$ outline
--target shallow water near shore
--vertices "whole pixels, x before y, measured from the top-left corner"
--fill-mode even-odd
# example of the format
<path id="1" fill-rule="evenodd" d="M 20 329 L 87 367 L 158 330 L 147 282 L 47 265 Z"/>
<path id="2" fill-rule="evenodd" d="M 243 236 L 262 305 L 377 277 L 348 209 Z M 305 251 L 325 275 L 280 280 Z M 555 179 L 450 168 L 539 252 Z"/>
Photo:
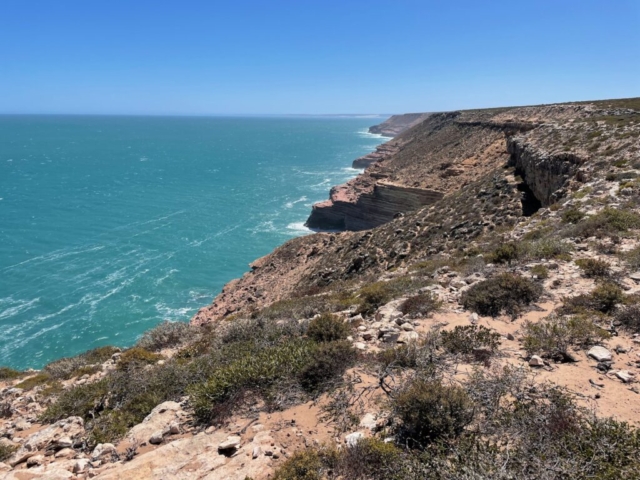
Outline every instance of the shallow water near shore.
<path id="1" fill-rule="evenodd" d="M 144 332 L 164 319 L 186 322 L 197 309 L 209 303 L 226 282 L 247 272 L 248 263 L 292 237 L 308 233 L 303 225 L 313 203 L 327 198 L 330 187 L 356 175 L 359 171 L 349 168 L 352 160 L 373 150 L 384 138 L 366 133 L 369 126 L 381 122 L 384 118 L 306 117 L 109 117 L 87 116 L 0 116 L 0 364 L 17 368 L 40 367 L 52 360 L 106 344 L 129 346 Z"/>

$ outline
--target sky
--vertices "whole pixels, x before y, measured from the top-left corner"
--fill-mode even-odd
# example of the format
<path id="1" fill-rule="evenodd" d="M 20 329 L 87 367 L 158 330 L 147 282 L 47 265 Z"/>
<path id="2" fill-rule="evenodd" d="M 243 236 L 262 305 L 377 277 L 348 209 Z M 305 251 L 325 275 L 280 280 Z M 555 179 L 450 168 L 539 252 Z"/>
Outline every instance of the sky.
<path id="1" fill-rule="evenodd" d="M 640 0 L 519 0 L 515 1 L 313 0 L 202 0 L 0 0 L 0 113 L 120 114 L 169 115 L 403 113 L 640 96 Z"/>

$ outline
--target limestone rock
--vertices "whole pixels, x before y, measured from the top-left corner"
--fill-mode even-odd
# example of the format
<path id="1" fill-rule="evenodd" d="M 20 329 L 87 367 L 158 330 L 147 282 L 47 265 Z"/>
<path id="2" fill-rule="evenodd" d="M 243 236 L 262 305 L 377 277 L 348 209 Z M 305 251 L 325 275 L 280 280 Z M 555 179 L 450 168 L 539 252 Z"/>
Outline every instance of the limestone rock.
<path id="1" fill-rule="evenodd" d="M 240 446 L 241 442 L 241 438 L 238 436 L 229 436 L 222 442 L 218 446 L 218 452 L 226 452 L 230 451 L 235 450 Z"/>
<path id="2" fill-rule="evenodd" d="M 151 435 L 149 439 L 149 443 L 153 445 L 158 445 L 162 443 L 163 439 L 163 432 L 161 431 L 156 431 Z"/>
<path id="3" fill-rule="evenodd" d="M 141 443 L 149 440 L 155 434 L 159 431 L 162 432 L 166 429 L 170 429 L 170 425 L 175 422 L 179 425 L 181 420 L 186 415 L 179 403 L 171 401 L 167 401 L 162 403 L 155 407 L 147 417 L 139 424 L 135 426 L 128 432 L 127 437 L 131 442 Z"/>
<path id="4" fill-rule="evenodd" d="M 530 358 L 529 362 L 529 366 L 536 367 L 543 367 L 544 365 L 544 360 L 540 357 L 536 355 L 534 355 Z"/>
<path id="5" fill-rule="evenodd" d="M 98 444 L 93 451 L 91 455 L 91 460 L 98 460 L 106 456 L 116 452 L 116 449 L 114 445 L 110 443 L 105 443 L 103 444 Z"/>
<path id="6" fill-rule="evenodd" d="M 610 351 L 605 348 L 601 346 L 594 346 L 588 351 L 587 355 L 593 358 L 599 362 L 612 361 L 612 355 Z"/>
<path id="7" fill-rule="evenodd" d="M 355 432 L 345 436 L 345 442 L 348 447 L 352 447 L 356 446 L 359 441 L 365 437 L 363 433 L 361 432 Z"/>
<path id="8" fill-rule="evenodd" d="M 629 383 L 633 381 L 633 374 L 627 370 L 621 370 L 615 373 L 615 375 L 621 380 L 625 383 Z"/>
<path id="9" fill-rule="evenodd" d="M 419 338 L 419 334 L 417 332 L 413 331 L 406 331 L 401 333 L 397 339 L 397 343 L 409 343 L 409 342 L 417 340 Z"/>

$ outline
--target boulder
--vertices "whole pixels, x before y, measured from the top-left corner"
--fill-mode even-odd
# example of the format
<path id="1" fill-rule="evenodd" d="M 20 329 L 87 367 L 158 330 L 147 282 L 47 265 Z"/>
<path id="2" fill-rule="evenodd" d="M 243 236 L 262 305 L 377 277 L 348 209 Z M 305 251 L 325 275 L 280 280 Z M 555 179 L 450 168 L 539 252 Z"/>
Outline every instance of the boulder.
<path id="1" fill-rule="evenodd" d="M 151 435 L 149 439 L 149 443 L 153 445 L 158 445 L 162 443 L 163 439 L 163 432 L 161 431 L 156 431 Z"/>
<path id="2" fill-rule="evenodd" d="M 400 334 L 397 339 L 397 343 L 402 343 L 404 344 L 409 343 L 418 339 L 419 338 L 419 334 L 417 332 L 413 331 L 405 331 Z"/>
<path id="3" fill-rule="evenodd" d="M 103 444 L 98 444 L 94 449 L 91 455 L 91 460 L 98 460 L 106 456 L 116 452 L 116 449 L 114 445 L 110 443 L 105 443 Z"/>
<path id="4" fill-rule="evenodd" d="M 612 360 L 612 355 L 610 351 L 605 348 L 601 346 L 594 346 L 588 351 L 587 355 L 593 358 L 599 362 L 604 362 Z"/>
<path id="5" fill-rule="evenodd" d="M 345 436 L 345 442 L 348 447 L 352 447 L 356 446 L 359 441 L 365 437 L 363 433 L 361 432 L 355 432 Z"/>
<path id="6" fill-rule="evenodd" d="M 128 432 L 127 437 L 131 443 L 140 443 L 148 441 L 154 435 L 158 432 L 169 431 L 172 423 L 179 425 L 186 415 L 179 403 L 171 401 L 167 401 L 162 403 L 155 407 L 145 419 L 139 424 L 135 426 Z"/>
<path id="7" fill-rule="evenodd" d="M 544 360 L 540 357 L 538 355 L 534 355 L 530 358 L 529 362 L 529 366 L 536 367 L 543 367 L 544 365 Z"/>
<path id="8" fill-rule="evenodd" d="M 629 383 L 633 381 L 633 374 L 627 370 L 621 370 L 615 373 L 615 375 L 621 380 L 625 383 Z"/>
<path id="9" fill-rule="evenodd" d="M 238 436 L 229 436 L 222 442 L 218 446 L 218 452 L 227 452 L 235 450 L 240 446 L 241 442 L 241 438 Z"/>
<path id="10" fill-rule="evenodd" d="M 89 467 L 89 460 L 87 459 L 80 459 L 75 462 L 75 463 L 73 467 L 73 473 L 77 474 L 82 473 L 88 469 Z"/>

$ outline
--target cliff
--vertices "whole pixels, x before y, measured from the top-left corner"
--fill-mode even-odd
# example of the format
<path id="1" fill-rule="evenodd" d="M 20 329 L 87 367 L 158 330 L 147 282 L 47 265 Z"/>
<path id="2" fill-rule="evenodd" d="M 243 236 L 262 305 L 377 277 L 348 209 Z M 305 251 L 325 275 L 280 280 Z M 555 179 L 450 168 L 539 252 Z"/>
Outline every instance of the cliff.
<path id="1" fill-rule="evenodd" d="M 419 123 L 430 115 L 427 113 L 415 113 L 411 114 L 394 115 L 382 123 L 369 128 L 369 133 L 378 134 L 389 137 L 394 137 L 406 130 Z"/>
<path id="2" fill-rule="evenodd" d="M 334 187 L 322 215 L 325 222 L 347 230 L 294 238 L 250 265 L 252 271 L 227 284 L 215 300 L 186 323 L 165 323 L 146 333 L 134 348 L 103 347 L 49 364 L 40 372 L 0 368 L 0 477 L 7 479 L 242 479 L 294 478 L 300 470 L 314 478 L 392 478 L 428 478 L 433 471 L 443 478 L 608 478 L 637 478 L 638 461 L 640 291 L 640 98 L 606 101 L 440 113 L 432 115 L 394 138 L 362 175 L 343 186 Z M 444 431 L 426 457 L 422 442 L 433 442 L 433 431 Z M 424 428 L 437 418 L 437 429 Z M 415 417 L 416 405 L 426 414 Z"/>

